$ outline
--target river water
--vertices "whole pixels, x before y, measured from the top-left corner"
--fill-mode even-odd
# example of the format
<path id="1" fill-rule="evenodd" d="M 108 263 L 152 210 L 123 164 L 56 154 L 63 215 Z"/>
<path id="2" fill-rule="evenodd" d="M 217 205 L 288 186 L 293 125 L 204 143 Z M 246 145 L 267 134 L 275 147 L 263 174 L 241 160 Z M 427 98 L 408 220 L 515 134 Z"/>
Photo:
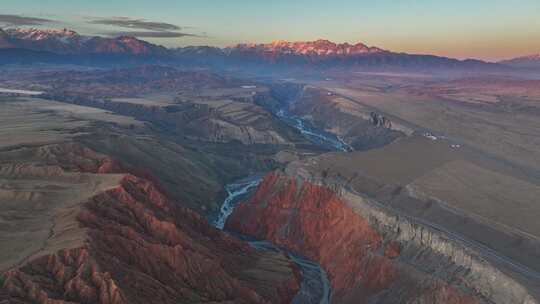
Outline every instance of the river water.
<path id="1" fill-rule="evenodd" d="M 255 240 L 249 236 L 237 235 L 246 241 L 253 247 L 259 250 L 267 250 L 281 252 L 289 256 L 300 269 L 302 274 L 302 281 L 300 290 L 293 300 L 292 304 L 330 304 L 332 295 L 331 286 L 325 271 L 320 265 L 303 257 L 276 246 L 270 242 L 265 240 Z M 289 105 L 294 102 L 294 100 L 274 113 L 278 118 L 288 125 L 296 129 L 307 139 L 312 142 L 329 150 L 347 152 L 353 151 L 353 148 L 336 135 L 316 128 L 301 118 L 291 114 L 288 110 Z M 227 185 L 225 187 L 227 195 L 222 205 L 219 216 L 214 222 L 214 226 L 223 230 L 227 219 L 232 213 L 241 200 L 245 198 L 258 186 L 263 177 L 259 175 L 246 178 Z"/>
<path id="2" fill-rule="evenodd" d="M 286 109 L 281 109 L 274 114 L 288 125 L 298 130 L 305 138 L 314 143 L 325 148 L 338 151 L 347 152 L 353 151 L 353 148 L 342 140 L 339 136 L 326 131 L 320 130 L 314 127 L 309 123 L 297 116 L 290 114 Z"/>
<path id="3" fill-rule="evenodd" d="M 293 300 L 292 304 L 327 304 L 331 303 L 331 287 L 326 272 L 316 263 L 272 244 L 271 242 L 263 240 L 255 240 L 249 236 L 239 235 L 239 237 L 245 240 L 254 248 L 261 250 L 266 250 L 285 253 L 300 268 L 302 276 L 302 281 L 300 290 Z M 243 179 L 227 185 L 225 187 L 227 195 L 222 205 L 219 216 L 214 222 L 214 226 L 222 230 L 228 217 L 231 215 L 235 207 L 240 203 L 242 199 L 246 198 L 251 191 L 258 186 L 262 179 L 260 175 Z"/>
<path id="4" fill-rule="evenodd" d="M 331 150 L 346 152 L 353 151 L 353 148 L 338 136 L 332 133 L 316 128 L 310 123 L 299 117 L 290 113 L 288 110 L 290 104 L 295 103 L 292 101 L 274 113 L 278 118 L 288 125 L 298 130 L 308 140 L 318 145 Z"/>

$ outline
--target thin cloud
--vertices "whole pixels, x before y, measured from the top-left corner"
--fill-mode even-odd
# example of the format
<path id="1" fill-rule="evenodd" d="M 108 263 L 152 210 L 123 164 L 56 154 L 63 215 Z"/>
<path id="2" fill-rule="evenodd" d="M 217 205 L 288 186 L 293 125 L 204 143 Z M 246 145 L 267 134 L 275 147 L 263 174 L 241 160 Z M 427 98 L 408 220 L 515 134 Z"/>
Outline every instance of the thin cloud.
<path id="1" fill-rule="evenodd" d="M 107 32 L 102 34 L 104 35 L 112 37 L 127 36 L 131 36 L 139 38 L 168 38 L 191 37 L 201 37 L 201 36 L 194 34 L 178 32 L 162 31 L 119 31 L 117 32 Z"/>
<path id="2" fill-rule="evenodd" d="M 133 29 L 138 29 L 152 31 L 177 31 L 182 29 L 181 27 L 173 24 L 168 23 L 160 22 L 149 21 L 144 19 L 135 19 L 127 17 L 112 17 L 110 18 L 97 18 L 88 22 L 92 24 L 106 25 L 119 27 Z"/>
<path id="3" fill-rule="evenodd" d="M 43 18 L 31 17 L 20 15 L 14 15 L 0 14 L 0 24 L 2 24 L 8 26 L 34 26 L 43 25 L 43 24 L 56 22 L 55 20 L 47 19 Z"/>

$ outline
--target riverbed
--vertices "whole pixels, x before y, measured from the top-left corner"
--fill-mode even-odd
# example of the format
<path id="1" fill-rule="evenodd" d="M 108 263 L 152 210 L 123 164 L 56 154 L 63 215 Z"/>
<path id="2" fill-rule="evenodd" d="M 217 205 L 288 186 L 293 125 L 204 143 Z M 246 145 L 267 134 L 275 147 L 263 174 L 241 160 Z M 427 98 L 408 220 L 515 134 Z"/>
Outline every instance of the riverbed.
<path id="1" fill-rule="evenodd" d="M 276 246 L 269 241 L 261 240 L 256 240 L 248 236 L 235 234 L 240 238 L 248 242 L 254 249 L 281 252 L 290 257 L 293 262 L 298 266 L 302 274 L 302 281 L 300 290 L 293 300 L 292 304 L 327 304 L 331 303 L 331 286 L 326 273 L 320 265 L 301 256 Z M 232 183 L 225 186 L 227 196 L 224 200 L 219 214 L 217 218 L 213 223 L 216 228 L 223 230 L 227 219 L 232 213 L 235 207 L 255 189 L 262 180 L 262 175 L 256 175 Z"/>
<path id="2" fill-rule="evenodd" d="M 298 130 L 305 138 L 314 143 L 327 149 L 344 152 L 349 152 L 354 150 L 350 145 L 345 142 L 338 136 L 332 133 L 321 130 L 314 127 L 310 123 L 299 117 L 291 114 L 287 109 L 283 108 L 274 113 L 278 118 L 283 121 L 288 125 Z"/>

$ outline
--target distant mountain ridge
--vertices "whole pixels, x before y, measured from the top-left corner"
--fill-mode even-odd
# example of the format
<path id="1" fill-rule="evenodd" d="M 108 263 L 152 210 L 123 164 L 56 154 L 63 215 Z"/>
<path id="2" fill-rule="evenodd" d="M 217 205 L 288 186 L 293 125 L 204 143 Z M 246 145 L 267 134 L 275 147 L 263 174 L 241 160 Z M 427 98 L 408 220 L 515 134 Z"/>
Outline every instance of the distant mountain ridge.
<path id="1" fill-rule="evenodd" d="M 500 61 L 499 63 L 505 65 L 520 68 L 540 68 L 540 53 L 536 53 L 538 54 L 535 54 L 524 56 L 519 57 L 507 60 Z"/>
<path id="2" fill-rule="evenodd" d="M 328 40 L 321 39 L 314 41 L 307 41 L 291 42 L 280 40 L 265 44 L 239 44 L 233 47 L 229 48 L 231 51 L 238 50 L 251 51 L 258 52 L 269 55 L 288 54 L 323 57 L 334 56 L 347 56 L 373 54 L 386 52 L 386 51 L 376 47 L 369 47 L 362 43 L 357 43 L 352 45 L 348 43 L 337 44 Z"/>
<path id="3" fill-rule="evenodd" d="M 326 40 L 319 39 L 315 41 L 299 42 L 278 41 L 266 44 L 241 44 L 223 49 L 224 55 L 234 62 L 243 61 L 262 64 L 267 63 L 288 66 L 300 65 L 324 68 L 353 68 L 357 67 L 374 68 L 421 68 L 425 69 L 434 68 L 491 69 L 500 67 L 499 65 L 474 59 L 460 60 L 441 56 L 401 53 L 391 51 L 376 47 L 371 47 L 361 43 L 352 44 L 346 43 L 339 44 Z"/>
<path id="4" fill-rule="evenodd" d="M 203 66 L 252 66 L 274 68 L 309 67 L 314 68 L 356 68 L 383 69 L 387 68 L 410 69 L 491 69 L 504 68 L 504 66 L 477 60 L 461 60 L 431 55 L 420 55 L 394 52 L 363 44 L 335 43 L 328 40 L 302 41 L 297 42 L 279 41 L 262 44 L 239 44 L 231 47 L 221 48 L 206 46 L 193 46 L 170 49 L 129 36 L 122 36 L 113 38 L 96 36 L 85 36 L 67 29 L 26 29 L 16 29 L 0 30 L 0 49 L 11 49 L 10 58 L 16 58 L 17 49 L 52 53 L 55 62 L 61 61 L 57 55 L 67 55 L 71 62 L 86 61 L 90 55 L 91 62 L 99 62 L 95 56 L 136 57 L 151 57 L 159 60 Z M 24 62 L 32 59 L 27 52 Z M 48 57 L 41 53 L 38 61 Z"/>
<path id="5" fill-rule="evenodd" d="M 200 60 L 200 57 L 205 56 L 207 62 L 212 59 L 218 58 L 223 61 L 234 64 L 247 64 L 279 66 L 288 68 L 296 66 L 322 68 L 353 68 L 357 67 L 368 68 L 395 68 L 406 69 L 413 68 L 432 69 L 446 68 L 469 69 L 495 69 L 504 67 L 497 64 L 472 59 L 462 60 L 432 55 L 424 55 L 392 52 L 378 47 L 370 46 L 360 42 L 355 44 L 345 43 L 336 43 L 323 39 L 312 41 L 302 41 L 292 42 L 280 40 L 269 43 L 255 44 L 249 43 L 239 44 L 221 49 L 212 47 L 191 47 L 175 49 L 175 54 L 182 58 L 188 58 L 193 61 Z"/>
<path id="6" fill-rule="evenodd" d="M 77 32 L 65 29 L 58 30 L 50 29 L 45 30 L 31 28 L 29 29 L 9 29 L 0 33 L 0 48 L 17 48 L 61 54 L 117 54 L 140 55 L 164 55 L 168 52 L 166 48 L 143 41 L 133 37 L 124 36 L 113 38 L 94 36 L 87 36 L 79 35 Z"/>

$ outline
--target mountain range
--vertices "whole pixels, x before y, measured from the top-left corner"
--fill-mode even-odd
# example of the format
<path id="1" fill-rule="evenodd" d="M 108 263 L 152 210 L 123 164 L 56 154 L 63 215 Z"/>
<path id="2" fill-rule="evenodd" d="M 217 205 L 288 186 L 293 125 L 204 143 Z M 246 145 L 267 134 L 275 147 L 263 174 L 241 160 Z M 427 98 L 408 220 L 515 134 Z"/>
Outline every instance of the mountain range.
<path id="1" fill-rule="evenodd" d="M 62 58 L 69 62 L 89 61 L 88 56 L 93 56 L 91 62 L 99 63 L 102 56 L 115 56 L 115 61 L 120 57 L 129 57 L 136 60 L 145 60 L 149 57 L 163 60 L 200 65 L 244 65 L 267 66 L 288 68 L 294 66 L 324 68 L 352 68 L 356 67 L 375 68 L 424 69 L 466 69 L 470 70 L 487 69 L 501 69 L 507 66 L 522 67 L 532 59 L 521 58 L 496 64 L 473 59 L 461 60 L 441 56 L 400 53 L 369 46 L 362 43 L 351 44 L 347 43 L 337 43 L 321 39 L 315 41 L 299 42 L 276 41 L 264 44 L 241 44 L 224 48 L 204 46 L 193 46 L 170 49 L 129 36 L 110 37 L 86 36 L 67 29 L 47 29 L 19 28 L 15 29 L 0 30 L 0 53 L 3 58 L 0 63 L 26 63 L 30 61 L 62 62 Z M 39 52 L 33 57 L 31 52 Z"/>
<path id="2" fill-rule="evenodd" d="M 519 68 L 540 68 L 540 53 L 537 54 L 529 55 L 501 61 L 499 63 L 501 64 Z"/>
<path id="3" fill-rule="evenodd" d="M 322 58 L 322 57 L 341 56 L 345 57 L 348 56 L 362 55 L 383 53 L 388 51 L 386 51 L 376 47 L 369 47 L 363 43 L 359 43 L 352 45 L 348 43 L 337 44 L 328 40 L 320 39 L 319 40 L 313 41 L 290 42 L 281 40 L 266 44 L 239 44 L 233 47 L 229 48 L 229 51 L 239 51 L 260 53 L 261 54 L 270 57 L 275 57 L 281 55 L 293 55 L 317 57 Z"/>
<path id="4" fill-rule="evenodd" d="M 49 52 L 57 54 L 116 54 L 139 55 L 165 55 L 168 49 L 128 36 L 122 36 L 114 38 L 101 37 L 97 36 L 86 36 L 80 35 L 76 32 L 66 29 L 58 30 L 52 29 L 44 30 L 31 28 L 29 29 L 9 29 L 5 31 L 0 30 L 0 48 L 14 48 Z"/>

